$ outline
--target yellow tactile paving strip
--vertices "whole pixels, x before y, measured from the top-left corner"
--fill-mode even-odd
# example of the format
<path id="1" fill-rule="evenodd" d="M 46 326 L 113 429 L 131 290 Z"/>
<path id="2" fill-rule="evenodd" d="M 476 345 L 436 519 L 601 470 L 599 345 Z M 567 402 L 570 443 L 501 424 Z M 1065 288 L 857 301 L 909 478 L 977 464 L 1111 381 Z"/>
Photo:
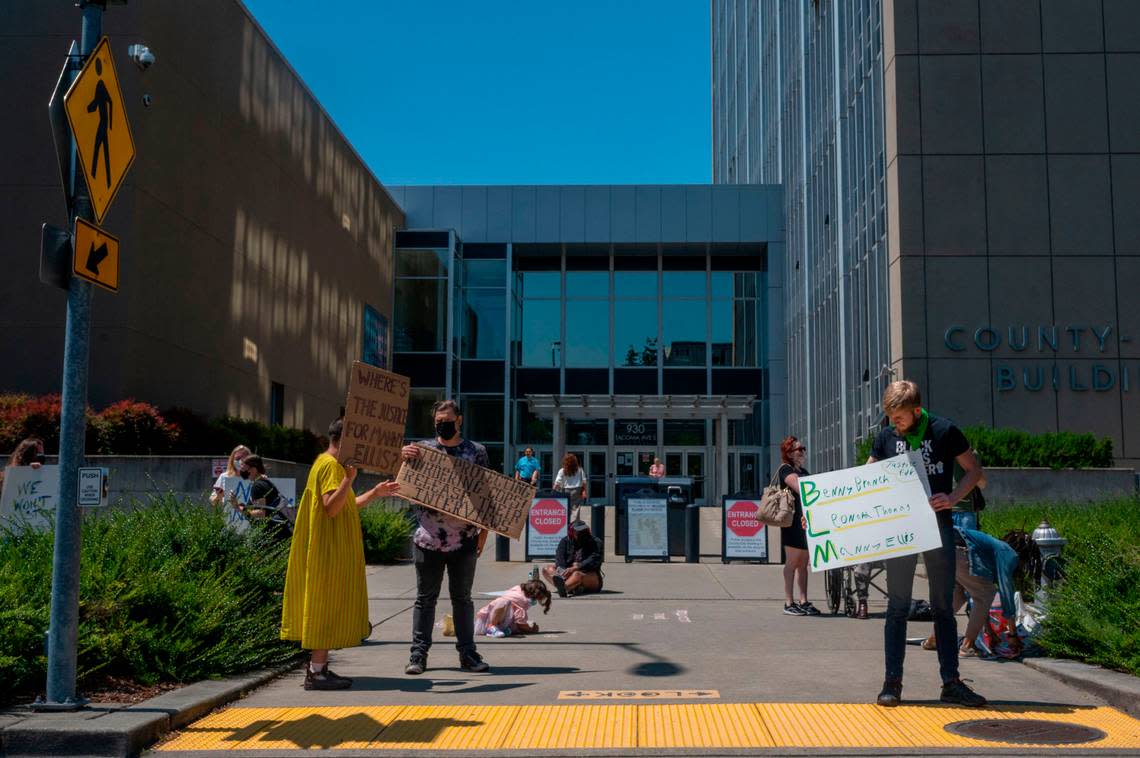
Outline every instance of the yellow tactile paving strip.
<path id="1" fill-rule="evenodd" d="M 168 751 L 337 749 L 416 750 L 567 750 L 597 748 L 968 748 L 1023 748 L 1027 745 L 967 739 L 945 731 L 946 724 L 973 719 L 1033 719 L 1070 722 L 1100 729 L 1108 735 L 1099 741 L 1068 746 L 1046 746 L 1063 752 L 1068 749 L 1140 749 L 1140 722 L 1113 708 L 1065 706 L 997 706 L 979 711 L 930 705 L 906 705 L 888 710 L 869 704 L 755 703 L 702 703 L 697 704 L 494 706 L 404 706 L 280 708 L 231 708 L 203 718 L 155 749 Z"/>

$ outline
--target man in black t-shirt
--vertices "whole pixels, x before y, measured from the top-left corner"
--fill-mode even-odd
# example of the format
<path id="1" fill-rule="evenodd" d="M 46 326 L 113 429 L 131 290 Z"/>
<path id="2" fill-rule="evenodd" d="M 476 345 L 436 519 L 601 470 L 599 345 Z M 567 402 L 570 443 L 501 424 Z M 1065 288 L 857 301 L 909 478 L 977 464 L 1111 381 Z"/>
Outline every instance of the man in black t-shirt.
<path id="1" fill-rule="evenodd" d="M 985 478 L 982 468 L 963 433 L 949 420 L 929 414 L 921 405 L 921 396 L 917 385 L 910 381 L 896 381 L 887 386 L 881 405 L 891 424 L 876 435 L 868 463 L 916 451 L 921 452 L 930 486 L 930 506 L 935 511 L 943 546 L 923 553 L 935 621 L 935 632 L 942 683 L 941 701 L 952 704 L 979 707 L 987 702 L 959 679 L 957 633 L 952 603 L 956 560 L 951 508 Z M 888 605 L 884 635 L 885 681 L 876 703 L 882 706 L 895 706 L 900 703 L 907 628 L 917 555 L 908 555 L 886 561 Z M 953 481 L 955 461 L 964 472 L 956 488 Z"/>

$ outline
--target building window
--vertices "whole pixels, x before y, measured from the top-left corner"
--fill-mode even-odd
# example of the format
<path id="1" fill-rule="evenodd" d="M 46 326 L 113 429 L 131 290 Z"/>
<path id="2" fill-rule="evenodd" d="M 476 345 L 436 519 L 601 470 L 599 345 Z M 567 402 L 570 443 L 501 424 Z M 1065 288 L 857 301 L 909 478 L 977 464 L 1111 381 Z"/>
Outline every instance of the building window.
<path id="1" fill-rule="evenodd" d="M 665 366 L 706 366 L 707 316 L 707 277 L 705 271 L 665 271 L 662 276 L 662 347 Z"/>
<path id="2" fill-rule="evenodd" d="M 431 414 L 431 407 L 438 401 L 444 398 L 445 389 L 433 389 L 413 388 L 409 396 L 408 413 L 408 419 L 405 432 L 408 440 L 417 440 L 434 438 L 434 421 Z"/>
<path id="3" fill-rule="evenodd" d="M 561 328 L 562 324 L 561 297 L 561 274 L 557 272 L 524 272 L 516 275 L 516 286 L 519 308 L 516 320 L 519 348 L 518 364 L 525 367 L 560 367 L 562 360 Z"/>
<path id="4" fill-rule="evenodd" d="M 396 285 L 394 323 L 394 347 L 397 352 L 445 352 L 447 337 L 447 293 L 448 251 L 436 249 L 415 249 L 397 248 L 396 253 Z"/>
<path id="5" fill-rule="evenodd" d="M 759 367 L 761 359 L 762 296 L 765 276 L 759 272 L 713 272 L 711 292 L 712 300 L 712 329 L 711 362 L 713 366 L 740 367 Z"/>
<path id="6" fill-rule="evenodd" d="M 271 382 L 269 421 L 269 425 L 284 425 L 285 388 L 283 384 L 276 382 Z"/>
<path id="7" fill-rule="evenodd" d="M 499 260 L 475 259 L 466 261 L 463 268 L 464 290 L 463 307 L 461 315 L 461 357 L 471 359 L 504 359 L 506 349 L 506 261 Z"/>
<path id="8" fill-rule="evenodd" d="M 388 368 L 388 319 L 370 306 L 365 304 L 363 313 L 362 334 L 362 347 L 361 360 L 365 363 L 382 368 Z"/>

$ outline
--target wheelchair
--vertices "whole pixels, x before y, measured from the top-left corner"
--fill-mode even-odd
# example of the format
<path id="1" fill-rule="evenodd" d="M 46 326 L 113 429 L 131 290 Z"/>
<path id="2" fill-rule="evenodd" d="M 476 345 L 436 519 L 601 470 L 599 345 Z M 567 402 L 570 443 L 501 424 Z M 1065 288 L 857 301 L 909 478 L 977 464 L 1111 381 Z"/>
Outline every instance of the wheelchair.
<path id="1" fill-rule="evenodd" d="M 854 574 L 856 569 L 851 566 L 827 570 L 824 575 L 826 603 L 829 611 L 834 615 L 839 615 L 841 607 L 844 615 L 854 617 L 857 611 L 857 597 Z M 880 561 L 872 562 L 868 585 L 868 591 L 873 587 L 886 598 L 887 592 L 877 581 L 885 570 L 885 564 Z"/>

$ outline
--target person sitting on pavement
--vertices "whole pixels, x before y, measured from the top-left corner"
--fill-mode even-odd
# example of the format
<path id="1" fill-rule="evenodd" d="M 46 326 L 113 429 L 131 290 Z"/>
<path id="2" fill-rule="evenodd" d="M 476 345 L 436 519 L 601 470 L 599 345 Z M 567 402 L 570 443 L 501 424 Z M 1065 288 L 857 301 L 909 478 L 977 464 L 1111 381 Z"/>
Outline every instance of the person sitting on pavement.
<path id="1" fill-rule="evenodd" d="M 542 572 L 545 578 L 554 585 L 560 597 L 598 592 L 602 589 L 603 579 L 601 568 L 604 557 L 602 548 L 585 523 L 581 521 L 573 521 L 566 536 L 561 539 L 556 550 L 555 564 L 543 567 Z"/>
<path id="2" fill-rule="evenodd" d="M 968 597 L 972 603 L 964 636 L 959 649 L 959 656 L 978 657 L 976 642 L 989 620 L 990 609 L 996 594 L 1000 597 L 1004 629 L 1011 632 L 1010 641 L 1016 650 L 1020 648 L 1020 639 L 1016 633 L 1016 609 L 1014 595 L 1026 567 L 1021 564 L 1017 551 L 1009 544 L 980 531 L 960 528 L 957 532 L 955 585 L 953 605 L 956 614 L 964 607 Z M 933 650 L 936 646 L 935 634 L 931 634 L 923 644 L 924 649 Z"/>
<path id="3" fill-rule="evenodd" d="M 538 624 L 529 621 L 528 613 L 531 607 L 542 604 L 544 614 L 549 613 L 552 600 L 549 590 L 541 580 L 531 580 L 507 590 L 478 611 L 475 618 L 475 634 L 493 637 L 536 633 L 540 630 Z"/>

